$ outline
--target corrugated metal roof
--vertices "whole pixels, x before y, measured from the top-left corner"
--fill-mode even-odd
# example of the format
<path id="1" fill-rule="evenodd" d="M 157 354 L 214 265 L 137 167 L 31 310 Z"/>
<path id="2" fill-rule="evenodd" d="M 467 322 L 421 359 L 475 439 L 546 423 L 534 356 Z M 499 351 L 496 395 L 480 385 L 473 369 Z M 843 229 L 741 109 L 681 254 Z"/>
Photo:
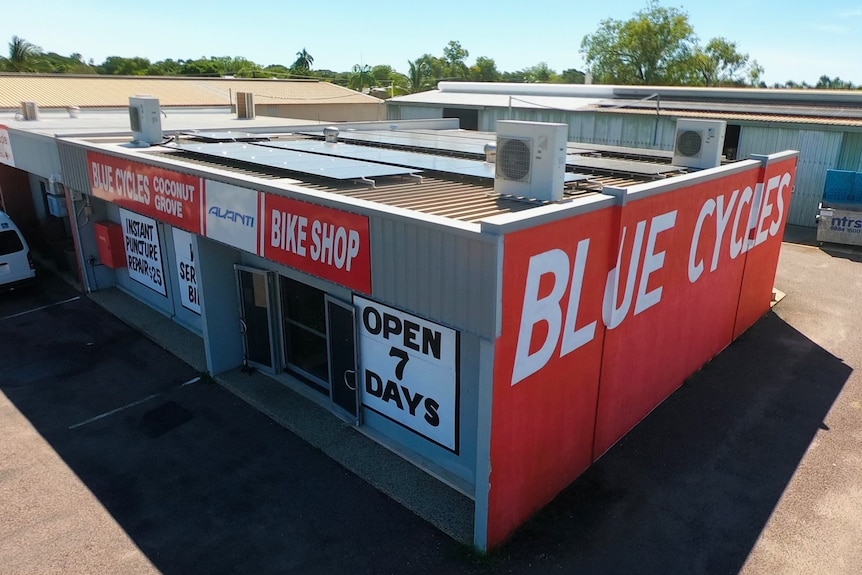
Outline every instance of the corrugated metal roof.
<path id="1" fill-rule="evenodd" d="M 679 110 L 663 108 L 657 113 L 655 109 L 636 109 L 621 107 L 614 108 L 598 106 L 594 106 L 592 111 L 611 113 L 657 116 L 701 118 L 758 123 L 772 123 L 805 124 L 828 126 L 853 127 L 862 127 L 862 118 L 857 119 L 851 118 L 841 118 L 826 116 L 810 116 L 767 113 L 768 106 L 764 106 L 764 113 L 753 113 L 710 111 Z"/>
<path id="2" fill-rule="evenodd" d="M 651 101 L 637 100 L 614 100 L 601 103 L 598 107 L 656 110 L 656 108 L 684 111 L 734 113 L 768 114 L 790 116 L 809 116 L 821 118 L 833 118 L 862 119 L 862 101 L 858 104 L 838 106 L 834 105 L 816 105 L 795 103 L 749 102 L 744 103 L 716 101 L 687 101 L 665 100 L 658 101 L 654 97 Z"/>
<path id="3" fill-rule="evenodd" d="M 604 100 L 593 97 L 578 97 L 535 95 L 517 95 L 451 92 L 437 90 L 397 97 L 390 100 L 393 104 L 410 104 L 440 106 L 463 106 L 504 108 L 510 106 L 514 108 L 533 108 L 537 109 L 578 110 L 586 108 Z"/>
<path id="4" fill-rule="evenodd" d="M 660 115 L 709 118 L 756 122 L 770 122 L 862 127 L 862 90 L 810 90 L 636 86 L 529 84 L 440 82 L 438 89 L 391 99 L 392 104 L 440 106 L 467 106 L 481 108 L 527 108 L 572 111 L 601 111 L 610 113 L 656 115 L 657 101 Z"/>
<path id="5" fill-rule="evenodd" d="M 312 80 L 240 79 L 171 77 L 126 77 L 91 75 L 86 76 L 64 75 L 34 75 L 0 74 L 0 109 L 19 109 L 21 101 L 35 101 L 40 107 L 47 108 L 74 106 L 83 107 L 126 107 L 130 96 L 145 94 L 157 97 L 161 106 L 183 106 L 208 107 L 229 106 L 238 91 L 254 93 L 256 103 L 312 104 L 324 104 L 328 103 L 382 105 L 379 99 L 331 83 Z"/>
<path id="6" fill-rule="evenodd" d="M 337 194 L 390 206 L 467 222 L 476 222 L 492 216 L 526 210 L 538 206 L 540 202 L 530 201 L 500 196 L 494 192 L 493 183 L 468 178 L 446 177 L 441 174 L 423 174 L 422 183 L 397 177 L 377 178 L 375 187 L 355 182 L 339 182 L 294 174 L 289 176 L 273 171 L 264 171 L 260 166 L 248 165 L 237 162 L 223 162 L 174 151 L 145 152 L 149 156 L 164 157 L 193 165 L 219 169 L 241 175 L 270 180 L 286 179 L 306 189 Z M 628 187 L 645 181 L 624 177 L 598 174 L 566 190 L 568 197 L 598 193 L 605 187 Z"/>

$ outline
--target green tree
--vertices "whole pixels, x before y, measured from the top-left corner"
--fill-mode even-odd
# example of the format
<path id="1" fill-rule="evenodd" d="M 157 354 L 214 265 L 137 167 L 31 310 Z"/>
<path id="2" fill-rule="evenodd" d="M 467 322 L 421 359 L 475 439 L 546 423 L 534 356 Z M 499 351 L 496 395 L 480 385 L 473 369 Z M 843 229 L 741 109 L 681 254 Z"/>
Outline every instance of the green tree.
<path id="1" fill-rule="evenodd" d="M 52 52 L 42 54 L 36 62 L 34 71 L 42 73 L 56 73 L 61 74 L 65 73 L 74 74 L 91 74 L 95 73 L 95 69 L 83 62 L 81 55 L 74 54 L 70 56 L 65 56 Z"/>
<path id="2" fill-rule="evenodd" d="M 466 64 L 466 59 L 470 53 L 457 41 L 449 41 L 443 52 L 446 69 L 446 73 L 447 77 L 455 79 L 465 79 L 469 77 L 469 70 Z"/>
<path id="3" fill-rule="evenodd" d="M 292 74 L 292 70 L 284 65 L 278 64 L 273 65 L 269 65 L 263 68 L 271 77 L 282 78 L 289 78 Z"/>
<path id="4" fill-rule="evenodd" d="M 566 69 L 561 73 L 560 78 L 563 83 L 572 84 L 585 84 L 585 73 L 580 71 L 576 69 Z"/>
<path id="5" fill-rule="evenodd" d="M 857 89 L 852 82 L 847 82 L 840 79 L 840 77 L 831 78 L 827 75 L 822 75 L 815 86 L 815 88 L 822 89 Z"/>
<path id="6" fill-rule="evenodd" d="M 105 60 L 97 69 L 100 74 L 117 75 L 146 75 L 151 65 L 149 59 L 138 57 L 130 58 L 126 58 L 118 56 L 108 56 Z"/>
<path id="7" fill-rule="evenodd" d="M 436 83 L 442 79 L 447 78 L 447 64 L 446 60 L 434 56 L 426 53 L 415 60 L 416 63 L 422 63 L 426 72 L 427 82 L 428 85 L 436 85 Z"/>
<path id="8" fill-rule="evenodd" d="M 211 76 L 216 77 L 225 75 L 226 71 L 224 66 L 224 62 L 216 59 L 208 58 L 199 58 L 201 59 L 189 60 L 184 60 L 180 74 L 194 76 Z"/>
<path id="9" fill-rule="evenodd" d="M 756 83 L 762 70 L 756 61 L 751 61 L 748 54 L 740 53 L 735 42 L 720 37 L 711 39 L 703 49 L 697 47 L 692 57 L 693 67 L 699 77 L 698 82 L 705 86 L 738 85 L 743 85 L 747 83 Z M 758 77 L 752 77 L 752 71 Z"/>
<path id="10" fill-rule="evenodd" d="M 169 76 L 181 75 L 183 68 L 183 60 L 166 59 L 166 60 L 156 62 L 151 65 L 147 73 L 148 75 Z"/>
<path id="11" fill-rule="evenodd" d="M 371 88 L 374 83 L 374 79 L 371 73 L 371 66 L 364 64 L 355 64 L 352 69 L 352 73 L 348 84 L 350 88 L 361 92 L 366 87 Z"/>
<path id="12" fill-rule="evenodd" d="M 474 65 L 469 68 L 469 76 L 471 80 L 483 82 L 492 82 L 499 81 L 500 77 L 500 73 L 493 58 L 482 56 L 476 58 Z"/>
<path id="13" fill-rule="evenodd" d="M 422 91 L 426 89 L 428 85 L 428 78 L 429 70 L 427 61 L 420 58 L 413 61 L 408 61 L 408 68 L 406 91 L 409 93 L 414 93 Z"/>
<path id="14" fill-rule="evenodd" d="M 687 14 L 679 9 L 662 7 L 656 0 L 649 0 L 646 8 L 635 13 L 634 17 L 626 21 L 607 19 L 601 21 L 598 31 L 584 37 L 581 44 L 581 51 L 596 80 L 603 83 L 661 85 L 676 84 L 690 75 L 692 54 L 696 43 L 696 38 Z"/>
<path id="15" fill-rule="evenodd" d="M 649 0 L 646 8 L 635 13 L 631 19 L 624 21 L 604 19 L 595 33 L 584 37 L 581 44 L 581 51 L 596 81 L 602 83 L 662 85 L 738 86 L 747 85 L 760 85 L 764 69 L 746 53 L 740 52 L 736 43 L 721 37 L 710 39 L 705 46 L 701 47 L 690 23 L 688 14 L 680 9 L 662 7 L 657 0 Z"/>
<path id="16" fill-rule="evenodd" d="M 31 43 L 17 36 L 12 36 L 11 40 L 8 44 L 8 57 L 4 57 L 0 63 L 5 71 L 14 72 L 36 72 L 42 56 L 42 49 L 38 46 Z"/>
<path id="17" fill-rule="evenodd" d="M 523 74 L 526 82 L 535 83 L 548 83 L 555 79 L 556 74 L 555 71 L 550 68 L 546 62 L 541 62 L 536 65 L 524 69 Z"/>
<path id="18" fill-rule="evenodd" d="M 291 66 L 291 69 L 299 73 L 305 73 L 311 70 L 314 60 L 313 56 L 307 52 L 304 46 L 302 50 L 296 53 L 297 58 L 296 59 Z"/>
<path id="19" fill-rule="evenodd" d="M 515 71 L 505 71 L 501 74 L 501 78 L 503 82 L 515 83 L 526 83 L 528 80 L 525 70 L 517 70 Z"/>
<path id="20" fill-rule="evenodd" d="M 397 73 L 395 71 L 390 65 L 376 65 L 371 68 L 371 74 L 377 86 L 387 86 L 389 85 L 393 75 Z"/>

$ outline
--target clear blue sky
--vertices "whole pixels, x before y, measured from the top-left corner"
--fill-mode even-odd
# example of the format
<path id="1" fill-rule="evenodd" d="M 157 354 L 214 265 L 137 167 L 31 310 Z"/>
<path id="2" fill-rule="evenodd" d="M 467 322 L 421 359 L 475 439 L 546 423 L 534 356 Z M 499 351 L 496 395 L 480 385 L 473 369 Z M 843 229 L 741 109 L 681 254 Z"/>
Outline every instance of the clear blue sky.
<path id="1" fill-rule="evenodd" d="M 443 47 L 451 40 L 458 40 L 469 52 L 468 64 L 478 56 L 492 57 L 501 71 L 515 71 L 544 61 L 555 70 L 585 67 L 579 49 L 582 37 L 595 31 L 603 18 L 627 19 L 646 5 L 646 0 L 497 0 L 490 2 L 439 0 L 432 2 L 371 2 L 268 0 L 169 0 L 75 0 L 33 0 L 6 8 L 0 18 L 0 41 L 7 42 L 15 34 L 49 51 L 67 55 L 75 51 L 100 63 L 108 56 L 187 59 L 208 56 L 243 56 L 262 65 L 279 63 L 289 65 L 303 46 L 314 58 L 314 68 L 348 71 L 356 63 L 389 65 L 405 73 L 408 61 L 426 53 L 442 56 Z M 816 2 L 785 0 L 711 0 L 707 2 L 686 2 L 685 11 L 702 43 L 719 35 L 737 43 L 740 52 L 746 52 L 765 68 L 764 80 L 769 84 L 788 80 L 814 82 L 823 74 L 862 84 L 862 0 L 820 0 Z M 662 5 L 680 7 L 682 2 L 663 1 Z"/>

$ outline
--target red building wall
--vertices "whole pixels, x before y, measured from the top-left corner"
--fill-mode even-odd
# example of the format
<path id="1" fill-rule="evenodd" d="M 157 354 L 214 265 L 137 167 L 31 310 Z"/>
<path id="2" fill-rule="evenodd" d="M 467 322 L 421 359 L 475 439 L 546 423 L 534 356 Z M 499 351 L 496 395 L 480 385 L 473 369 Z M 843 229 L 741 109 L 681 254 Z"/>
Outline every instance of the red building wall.
<path id="1" fill-rule="evenodd" d="M 668 180 L 665 186 L 633 188 L 623 204 L 506 235 L 504 239 L 501 334 L 496 343 L 491 438 L 491 463 L 487 541 L 490 548 L 501 543 L 522 523 L 554 497 L 688 378 L 768 310 L 797 164 L 796 152 L 772 156 L 770 162 L 740 164 L 715 172 Z"/>

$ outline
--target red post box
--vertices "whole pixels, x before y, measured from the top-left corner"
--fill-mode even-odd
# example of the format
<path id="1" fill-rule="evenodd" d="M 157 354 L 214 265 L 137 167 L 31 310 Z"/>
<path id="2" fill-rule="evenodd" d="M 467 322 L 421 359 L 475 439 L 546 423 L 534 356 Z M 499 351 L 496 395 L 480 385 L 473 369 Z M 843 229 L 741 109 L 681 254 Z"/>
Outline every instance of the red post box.
<path id="1" fill-rule="evenodd" d="M 122 226 L 118 223 L 107 221 L 94 222 L 98 246 L 99 255 L 101 263 L 107 267 L 112 269 L 123 268 L 127 267 Z"/>

